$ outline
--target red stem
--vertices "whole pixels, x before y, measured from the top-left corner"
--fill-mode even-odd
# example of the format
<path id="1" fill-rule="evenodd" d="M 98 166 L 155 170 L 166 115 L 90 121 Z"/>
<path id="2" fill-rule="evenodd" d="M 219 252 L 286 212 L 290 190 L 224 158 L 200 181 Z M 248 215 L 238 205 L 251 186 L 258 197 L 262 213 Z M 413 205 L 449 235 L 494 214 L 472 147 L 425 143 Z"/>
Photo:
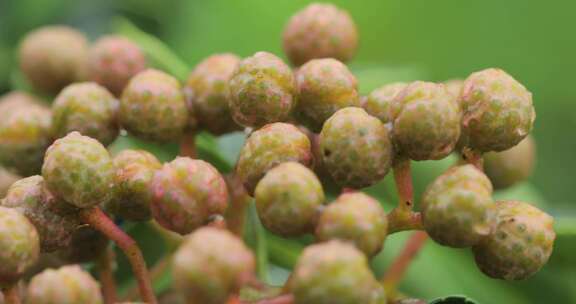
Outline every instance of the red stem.
<path id="1" fill-rule="evenodd" d="M 395 164 L 393 169 L 394 177 L 400 201 L 398 205 L 398 208 L 409 211 L 412 210 L 413 204 L 413 188 L 411 172 L 411 166 L 410 159 L 398 159 Z"/>
<path id="2" fill-rule="evenodd" d="M 17 282 L 15 283 L 10 285 L 2 289 L 2 291 L 4 296 L 4 300 L 6 304 L 19 304 L 21 303 L 20 298 L 18 284 Z"/>
<path id="3" fill-rule="evenodd" d="M 251 200 L 250 196 L 247 193 L 241 181 L 233 173 L 225 177 L 230 195 L 230 204 L 227 209 L 225 215 L 225 219 L 228 229 L 237 236 L 242 236 L 244 231 L 244 224 L 246 216 L 246 211 Z"/>
<path id="4" fill-rule="evenodd" d="M 467 148 L 466 147 L 462 153 L 464 158 L 468 163 L 473 165 L 478 169 L 483 172 L 483 160 L 482 153 L 478 151 Z"/>
<path id="5" fill-rule="evenodd" d="M 116 303 L 117 299 L 116 285 L 115 281 L 113 268 L 114 268 L 115 257 L 114 252 L 112 246 L 107 246 L 105 251 L 98 259 L 97 264 L 98 262 L 99 277 L 101 285 L 102 293 L 104 297 L 104 302 L 107 304 L 112 304 Z"/>
<path id="6" fill-rule="evenodd" d="M 147 267 L 141 251 L 136 242 L 122 230 L 114 224 L 114 223 L 102 210 L 97 207 L 93 208 L 82 209 L 79 216 L 83 221 L 101 232 L 117 244 L 120 249 L 124 252 L 130 263 L 135 276 L 137 280 L 142 300 L 150 304 L 156 304 L 157 301 L 152 288 Z"/>
<path id="7" fill-rule="evenodd" d="M 428 235 L 424 232 L 418 231 L 413 233 L 400 254 L 396 258 L 383 278 L 383 283 L 389 297 L 394 295 L 397 286 L 407 270 L 409 265 L 428 239 Z"/>
<path id="8" fill-rule="evenodd" d="M 194 131 L 190 131 L 184 134 L 183 134 L 181 139 L 180 146 L 180 150 L 179 155 L 185 157 L 196 158 L 197 155 L 195 141 L 195 135 Z"/>

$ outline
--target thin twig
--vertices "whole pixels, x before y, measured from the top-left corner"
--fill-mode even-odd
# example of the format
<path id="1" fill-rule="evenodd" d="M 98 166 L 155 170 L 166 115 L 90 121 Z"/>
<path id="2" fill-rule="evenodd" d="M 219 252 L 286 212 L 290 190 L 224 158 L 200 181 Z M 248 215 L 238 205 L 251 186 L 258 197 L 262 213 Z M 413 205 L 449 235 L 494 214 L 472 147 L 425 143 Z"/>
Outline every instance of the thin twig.
<path id="1" fill-rule="evenodd" d="M 230 204 L 225 213 L 225 217 L 228 228 L 231 232 L 238 236 L 242 236 L 244 232 L 244 226 L 246 218 L 246 213 L 251 199 L 244 187 L 240 179 L 232 172 L 230 175 L 226 176 L 226 180 L 230 197 Z"/>
<path id="2" fill-rule="evenodd" d="M 19 287 L 18 283 L 14 283 L 14 284 L 9 285 L 6 287 L 2 288 L 2 291 L 4 296 L 4 300 L 6 304 L 21 304 L 19 292 Z"/>
<path id="3" fill-rule="evenodd" d="M 112 304 L 116 303 L 117 299 L 116 282 L 115 283 L 114 272 L 115 256 L 112 245 L 108 245 L 105 251 L 101 255 L 98 259 L 97 264 L 101 286 L 103 297 L 104 295 L 104 302 L 107 304 Z"/>
<path id="4" fill-rule="evenodd" d="M 195 140 L 195 132 L 193 131 L 189 131 L 182 135 L 182 137 L 180 143 L 180 150 L 179 155 L 182 156 L 186 157 L 195 158 L 197 157 L 196 145 Z"/>

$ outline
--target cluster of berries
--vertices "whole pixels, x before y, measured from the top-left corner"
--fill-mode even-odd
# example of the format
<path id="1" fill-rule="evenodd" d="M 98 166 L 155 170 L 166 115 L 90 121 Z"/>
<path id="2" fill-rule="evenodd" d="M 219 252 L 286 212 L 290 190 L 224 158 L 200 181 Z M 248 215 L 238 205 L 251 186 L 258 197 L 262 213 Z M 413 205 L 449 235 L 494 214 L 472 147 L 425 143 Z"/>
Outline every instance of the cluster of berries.
<path id="1" fill-rule="evenodd" d="M 488 69 L 473 73 L 463 81 L 395 83 L 376 89 L 367 96 L 359 95 L 357 80 L 345 64 L 356 51 L 358 37 L 355 24 L 348 13 L 330 4 L 312 4 L 290 18 L 284 32 L 284 48 L 293 68 L 272 53 L 260 52 L 244 59 L 232 54 L 216 54 L 198 64 L 182 88 L 177 79 L 162 71 L 147 68 L 145 52 L 124 37 L 106 36 L 89 47 L 83 34 L 63 26 L 44 27 L 26 36 L 20 48 L 21 70 L 36 90 L 57 95 L 50 109 L 28 94 L 16 92 L 4 96 L 0 102 L 0 162 L 7 170 L 0 171 L 1 192 L 4 197 L 0 206 L 0 288 L 14 286 L 44 255 L 56 253 L 67 264 L 91 261 L 104 252 L 110 237 L 126 252 L 138 277 L 143 300 L 155 303 L 135 243 L 124 244 L 109 216 L 140 222 L 154 220 L 164 229 L 186 236 L 172 258 L 175 289 L 190 303 L 226 303 L 255 280 L 255 258 L 239 236 L 217 225 L 241 196 L 253 196 L 262 226 L 281 237 L 296 237 L 312 233 L 318 242 L 305 248 L 283 290 L 293 303 L 387 303 L 386 292 L 369 268 L 368 260 L 381 251 L 387 235 L 411 227 L 399 227 L 399 216 L 407 213 L 420 221 L 411 228 L 423 228 L 437 243 L 455 248 L 471 247 L 480 270 L 492 277 L 509 280 L 524 279 L 538 271 L 549 259 L 555 236 L 552 217 L 529 204 L 516 201 L 493 202 L 492 187 L 503 188 L 528 177 L 534 161 L 534 145 L 529 136 L 535 117 L 530 91 L 501 69 Z M 125 150 L 112 157 L 106 147 L 124 130 L 136 137 L 157 142 L 175 141 L 201 130 L 219 135 L 244 129 L 248 134 L 231 178 L 225 177 L 210 163 L 184 155 L 164 164 L 146 150 Z M 421 213 L 412 212 L 412 198 L 401 195 L 400 209 L 387 214 L 377 200 L 359 191 L 382 180 L 392 168 L 398 176 L 414 161 L 442 159 L 455 152 L 472 164 L 458 164 L 432 182 L 422 199 Z M 31 279 L 26 290 L 26 303 L 103 303 L 98 283 L 77 266 L 65 266 L 57 270 L 45 270 Z M 336 183 L 343 191 L 331 204 L 326 204 L 325 183 Z M 481 171 L 484 152 L 487 176 Z"/>

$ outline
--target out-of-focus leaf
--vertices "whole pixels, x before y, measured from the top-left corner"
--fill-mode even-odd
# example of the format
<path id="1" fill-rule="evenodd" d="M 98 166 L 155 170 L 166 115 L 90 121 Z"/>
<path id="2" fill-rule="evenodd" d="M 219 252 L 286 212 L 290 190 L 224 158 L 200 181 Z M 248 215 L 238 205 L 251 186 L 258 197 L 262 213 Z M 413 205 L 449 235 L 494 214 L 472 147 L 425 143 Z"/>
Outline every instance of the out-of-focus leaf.
<path id="1" fill-rule="evenodd" d="M 248 217 L 245 229 L 245 238 L 246 242 L 254 251 L 256 258 L 257 273 L 260 280 L 266 283 L 268 282 L 268 262 L 269 264 L 268 256 L 267 241 L 264 229 L 258 217 L 255 205 L 252 201 L 247 211 Z"/>
<path id="2" fill-rule="evenodd" d="M 432 304 L 480 304 L 480 302 L 478 302 L 472 299 L 465 296 L 461 296 L 457 295 L 455 296 L 450 296 L 433 300 L 429 303 Z"/>
<path id="3" fill-rule="evenodd" d="M 125 149 L 142 149 L 147 151 L 155 155 L 160 161 L 164 162 L 171 161 L 177 155 L 178 151 L 178 145 L 174 143 L 166 143 L 162 144 L 143 140 L 129 135 L 122 135 L 117 138 L 108 148 L 113 155 L 114 155 Z"/>
<path id="4" fill-rule="evenodd" d="M 542 194 L 534 185 L 529 182 L 523 182 L 509 188 L 496 191 L 495 190 L 494 197 L 495 200 L 517 200 L 526 202 L 532 204 L 541 209 L 546 210 L 550 207 L 548 203 Z"/>
<path id="5" fill-rule="evenodd" d="M 353 65 L 352 64 L 351 69 L 358 81 L 359 85 L 359 89 L 362 94 L 368 94 L 373 90 L 385 84 L 396 82 L 408 82 L 420 79 L 424 79 L 428 78 L 425 72 L 421 68 L 414 66 L 383 66 L 377 63 L 370 64 L 366 63 Z"/>

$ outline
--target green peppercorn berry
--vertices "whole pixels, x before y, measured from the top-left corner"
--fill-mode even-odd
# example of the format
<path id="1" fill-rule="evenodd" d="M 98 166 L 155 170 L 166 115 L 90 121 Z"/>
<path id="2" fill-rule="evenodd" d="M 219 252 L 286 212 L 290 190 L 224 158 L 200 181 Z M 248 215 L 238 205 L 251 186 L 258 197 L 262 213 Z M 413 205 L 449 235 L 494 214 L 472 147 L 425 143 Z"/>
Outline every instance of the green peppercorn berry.
<path id="1" fill-rule="evenodd" d="M 162 226 L 169 230 L 183 234 L 187 234 L 209 222 L 212 216 L 222 214 L 227 207 L 229 197 L 227 187 L 224 179 L 218 171 L 210 164 L 201 160 L 195 160 L 185 157 L 178 157 L 171 162 L 166 164 L 156 172 L 150 185 L 152 193 L 151 209 L 154 219 Z"/>
<path id="2" fill-rule="evenodd" d="M 255 202 L 259 217 L 265 227 L 274 233 L 284 236 L 297 236 L 312 231 L 316 223 L 318 217 L 319 209 L 324 202 L 324 193 L 321 183 L 311 170 L 299 163 L 295 162 L 285 162 L 269 170 L 256 186 L 255 195 Z"/>
<path id="3" fill-rule="evenodd" d="M 145 69 L 147 64 L 145 55 L 142 49 L 135 43 L 125 37 L 113 35 L 108 35 L 100 38 L 91 46 L 88 56 L 88 78 L 96 82 L 105 87 L 116 96 L 119 96 L 132 77 Z"/>
<path id="4" fill-rule="evenodd" d="M 533 138 L 529 135 L 515 146 L 507 150 L 500 152 L 489 152 L 484 155 L 484 170 L 496 189 L 503 189 L 525 180 L 530 176 L 533 170 L 535 162 L 536 147 Z"/>
<path id="5" fill-rule="evenodd" d="M 376 255 L 382 248 L 385 239 L 387 235 L 388 221 L 385 212 L 378 201 L 367 195 L 361 192 L 354 192 L 340 195 L 337 199 L 323 210 L 316 228 L 316 236 L 319 241 L 325 241 L 333 239 L 338 239 L 352 242 L 355 246 L 369 257 Z"/>
<path id="6" fill-rule="evenodd" d="M 39 238 L 36 230 L 26 217 L 22 215 L 16 210 L 4 207 L 0 207 L 0 249 L 0 279 L 0 288 L 17 282 L 27 269 L 33 265 L 37 261 L 39 254 Z"/>
<path id="7" fill-rule="evenodd" d="M 334 178 L 335 182 L 344 187 L 361 188 L 369 186 L 381 180 L 389 171 L 393 156 L 393 148 L 387 128 L 376 118 L 368 114 L 362 108 L 351 107 L 340 110 L 326 121 L 319 136 L 320 146 L 322 153 L 322 161 L 330 175 Z"/>
<path id="8" fill-rule="evenodd" d="M 532 102 L 532 94 L 521 84 L 511 76 L 502 70 L 492 68 L 471 74 L 465 81 L 460 99 L 460 103 L 463 110 L 463 117 L 462 126 L 465 139 L 464 145 L 480 152 L 501 151 L 509 149 L 517 144 L 531 132 L 535 117 L 535 112 Z"/>
<path id="9" fill-rule="evenodd" d="M 109 240 L 105 235 L 89 226 L 81 226 L 73 232 L 69 246 L 57 252 L 57 257 L 67 264 L 74 263 L 72 264 L 93 262 L 104 254 L 104 252 L 109 244 Z"/>
<path id="10" fill-rule="evenodd" d="M 381 304 L 386 303 L 383 289 L 370 270 L 366 256 L 352 245 L 337 240 L 308 246 L 298 260 L 291 278 L 287 287 L 294 296 L 294 304 L 306 304 L 310 303 L 321 304 L 356 304 L 360 303 Z"/>
<path id="11" fill-rule="evenodd" d="M 102 295 L 100 289 L 99 283 L 87 272 L 77 265 L 64 266 L 58 269 L 47 269 L 32 278 L 27 288 L 25 300 L 25 304 L 57 304 L 70 303 L 99 304 L 103 303 Z"/>
<path id="12" fill-rule="evenodd" d="M 444 83 L 449 93 L 450 93 L 459 101 L 464 83 L 464 81 L 460 79 L 452 79 L 450 80 L 444 82 Z"/>
<path id="13" fill-rule="evenodd" d="M 428 82 L 417 81 L 410 84 L 400 92 L 391 106 L 391 116 L 393 120 L 393 138 L 400 154 L 414 160 L 436 160 L 444 158 L 452 152 L 460 136 L 460 129 L 461 113 L 455 97 L 450 94 L 444 85 Z"/>
<path id="14" fill-rule="evenodd" d="M 150 186 L 155 172 L 160 169 L 162 165 L 155 156 L 148 152 L 143 150 L 124 150 L 117 155 L 113 159 L 115 174 L 116 195 L 105 205 L 105 210 L 126 220 L 135 221 L 148 221 L 151 217 L 150 205 L 152 198 L 152 194 L 150 191 Z"/>
<path id="15" fill-rule="evenodd" d="M 200 126 L 205 129 L 214 134 L 219 135 L 240 129 L 240 127 L 232 118 L 229 103 L 229 82 L 240 61 L 239 57 L 233 54 L 227 53 L 223 53 L 210 56 L 197 65 L 188 78 L 184 90 L 187 99 L 188 107 L 191 113 L 195 113 Z"/>
<path id="16" fill-rule="evenodd" d="M 188 299 L 194 299 L 195 303 L 212 304 L 225 303 L 229 296 L 238 292 L 243 284 L 254 276 L 255 260 L 252 253 L 239 238 L 228 231 L 211 227 L 203 227 L 186 237 L 180 248 L 176 251 L 172 264 L 172 268 L 176 289 L 185 294 Z"/>
<path id="17" fill-rule="evenodd" d="M 88 52 L 88 45 L 87 40 L 84 34 L 72 28 L 65 26 L 46 26 L 35 30 L 27 34 L 20 45 L 19 54 L 20 67 L 23 73 L 34 88 L 49 94 L 56 94 L 65 86 L 76 81 L 82 80 L 85 75 Z"/>
<path id="18" fill-rule="evenodd" d="M 364 109 L 370 114 L 380 119 L 384 124 L 392 123 L 393 119 L 391 115 L 391 106 L 394 101 L 402 90 L 406 88 L 407 83 L 399 82 L 388 84 L 373 91 L 368 95 L 364 104 L 363 105 Z"/>
<path id="19" fill-rule="evenodd" d="M 491 233 L 494 223 L 494 204 L 491 197 L 492 191 L 492 186 L 488 178 L 471 164 L 453 167 L 437 178 L 433 183 L 429 185 L 423 197 L 422 214 L 422 219 L 425 230 L 433 240 L 442 245 L 458 248 L 470 247 L 476 244 L 483 238 Z"/>
<path id="20" fill-rule="evenodd" d="M 529 277 L 538 271 L 546 264 L 552 252 L 556 235 L 553 228 L 553 219 L 550 215 L 527 203 L 516 201 L 501 201 L 496 203 L 497 225 L 492 234 L 485 238 L 473 248 L 476 263 L 482 272 L 493 278 L 508 280 L 521 280 Z"/>
<path id="21" fill-rule="evenodd" d="M 323 3 L 312 3 L 291 17 L 284 30 L 283 35 L 283 47 L 286 54 L 292 63 L 297 66 L 301 65 L 310 60 L 317 58 L 333 58 L 345 62 L 351 59 L 355 53 L 358 45 L 358 35 L 355 23 L 347 12 L 331 4 Z"/>
<path id="22" fill-rule="evenodd" d="M 260 127 L 266 124 L 276 122 L 288 120 L 296 104 L 296 95 L 295 78 L 291 69 L 279 58 L 271 53 L 263 52 L 258 52 L 252 56 L 242 60 L 229 81 L 229 105 L 231 109 L 233 118 L 238 124 L 248 127 Z"/>
<path id="23" fill-rule="evenodd" d="M 48 252 L 52 252 L 69 246 L 71 237 L 76 228 L 81 224 L 77 215 L 77 210 L 65 202 L 58 199 L 51 194 L 46 187 L 44 180 L 41 176 L 36 175 L 22 179 L 14 183 L 10 188 L 6 196 L 0 203 L 4 207 L 14 208 L 27 217 L 30 222 L 34 225 L 39 235 L 41 250 L 43 253 Z"/>
<path id="24" fill-rule="evenodd" d="M 22 91 L 11 91 L 1 96 L 0 97 L 0 119 L 5 119 L 6 115 L 11 115 L 12 112 L 19 107 L 26 106 L 31 104 L 36 105 L 46 105 L 43 101 L 34 96 Z"/>
<path id="25" fill-rule="evenodd" d="M 42 163 L 43 156 L 52 139 L 50 130 L 51 120 L 51 110 L 42 105 L 33 103 L 28 103 L 17 106 L 3 105 L 6 107 L 0 107 L 0 111 L 6 110 L 10 112 L 0 113 L 0 163 L 4 166 L 10 169 L 14 169 L 16 173 L 25 176 L 29 176 L 39 173 Z"/>
<path id="26" fill-rule="evenodd" d="M 131 79 L 122 94 L 119 110 L 119 120 L 122 126 L 130 133 L 134 135 L 145 139 L 157 141 L 169 141 L 177 139 L 180 137 L 185 127 L 193 124 L 192 118 L 189 117 L 184 96 L 179 83 L 175 78 L 163 72 L 157 70 L 149 69 L 139 73 Z"/>
<path id="27" fill-rule="evenodd" d="M 250 195 L 254 195 L 254 190 L 257 184 L 264 175 L 272 168 L 281 163 L 290 161 L 299 162 L 306 166 L 310 166 L 312 161 L 311 145 L 307 136 L 295 126 L 287 123 L 272 123 L 250 134 L 241 150 L 236 169 L 236 173 L 244 185 Z"/>
<path id="28" fill-rule="evenodd" d="M 119 134 L 119 127 L 116 120 L 118 106 L 118 102 L 110 92 L 103 87 L 93 82 L 85 82 L 83 83 L 76 83 L 69 85 L 62 90 L 56 98 L 52 106 L 53 119 L 52 120 L 52 132 L 58 138 L 62 137 L 73 131 L 77 131 L 84 135 L 91 137 L 100 141 L 102 144 L 107 145 L 113 142 Z"/>
<path id="29" fill-rule="evenodd" d="M 114 186 L 114 170 L 111 158 L 105 147 L 96 140 L 76 132 L 71 132 L 66 136 L 55 141 L 48 149 L 45 156 L 42 172 L 47 188 L 58 197 L 79 208 L 86 208 L 105 203 L 111 199 Z"/>

